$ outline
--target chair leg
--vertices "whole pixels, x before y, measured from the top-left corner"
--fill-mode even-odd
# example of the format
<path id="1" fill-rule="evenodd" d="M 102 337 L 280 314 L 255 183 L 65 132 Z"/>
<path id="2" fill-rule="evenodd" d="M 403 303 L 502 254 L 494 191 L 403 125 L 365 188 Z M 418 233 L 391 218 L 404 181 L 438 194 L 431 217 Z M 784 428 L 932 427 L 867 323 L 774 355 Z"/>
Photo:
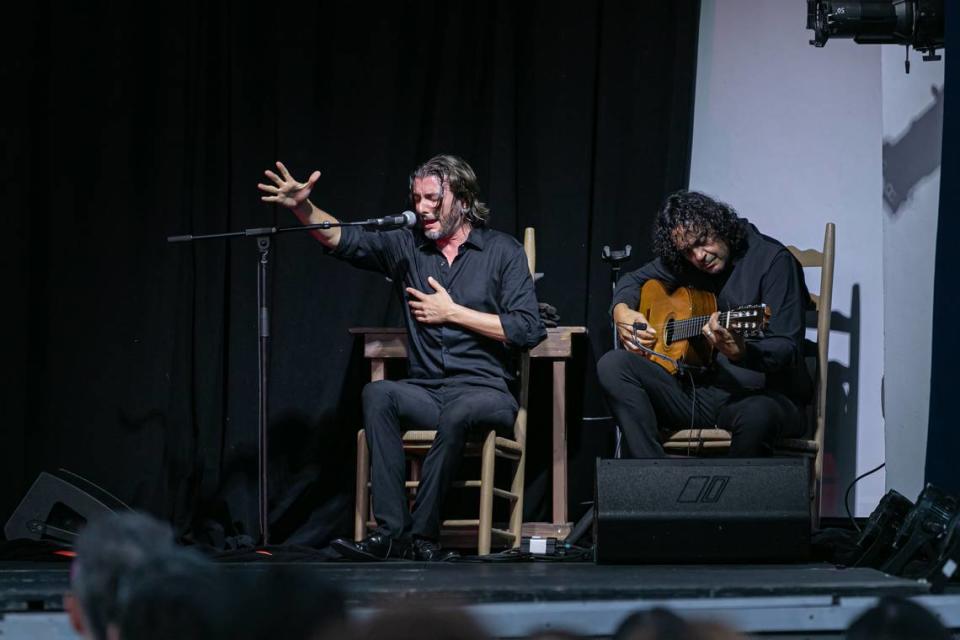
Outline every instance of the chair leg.
<path id="1" fill-rule="evenodd" d="M 525 449 L 521 454 L 520 459 L 515 463 L 514 474 L 511 486 L 511 492 L 517 496 L 517 499 L 513 502 L 510 514 L 509 528 L 514 537 L 512 547 L 517 548 L 520 546 L 522 537 L 524 480 L 525 474 Z"/>
<path id="2" fill-rule="evenodd" d="M 819 455 L 811 460 L 811 522 L 812 530 L 815 531 L 820 528 L 820 492 L 821 488 L 820 475 L 820 459 Z"/>
<path id="3" fill-rule="evenodd" d="M 481 477 L 478 536 L 478 555 L 488 555 L 491 549 L 493 493 L 495 462 L 495 445 L 496 431 L 490 430 L 484 439 L 481 461 Z"/>
<path id="4" fill-rule="evenodd" d="M 409 472 L 408 476 L 409 480 L 419 483 L 422 477 L 422 463 L 423 461 L 418 455 L 414 454 L 409 457 Z M 418 489 L 412 489 L 407 494 L 408 508 L 412 511 L 415 505 Z"/>
<path id="5" fill-rule="evenodd" d="M 357 439 L 356 486 L 355 513 L 354 538 L 358 541 L 363 539 L 366 535 L 366 523 L 369 510 L 369 453 L 365 436 L 365 430 L 359 430 Z"/>

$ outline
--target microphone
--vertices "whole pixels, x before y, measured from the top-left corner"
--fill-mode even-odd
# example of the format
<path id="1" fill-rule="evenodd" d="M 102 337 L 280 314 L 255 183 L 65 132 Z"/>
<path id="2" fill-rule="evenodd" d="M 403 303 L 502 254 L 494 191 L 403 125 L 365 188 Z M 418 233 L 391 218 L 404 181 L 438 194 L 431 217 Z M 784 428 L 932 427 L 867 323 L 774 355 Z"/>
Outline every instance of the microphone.
<path id="1" fill-rule="evenodd" d="M 368 219 L 360 222 L 360 226 L 369 227 L 380 229 L 392 229 L 412 227 L 417 223 L 417 215 L 413 212 L 408 210 L 399 215 Z"/>

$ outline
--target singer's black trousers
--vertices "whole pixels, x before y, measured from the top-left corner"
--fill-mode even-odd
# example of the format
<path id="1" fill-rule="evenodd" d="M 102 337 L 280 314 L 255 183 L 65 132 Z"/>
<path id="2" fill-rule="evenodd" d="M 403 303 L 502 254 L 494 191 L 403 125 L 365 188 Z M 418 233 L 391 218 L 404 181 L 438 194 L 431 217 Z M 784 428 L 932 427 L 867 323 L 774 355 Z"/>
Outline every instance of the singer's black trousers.
<path id="1" fill-rule="evenodd" d="M 404 540 L 414 537 L 436 540 L 439 535 L 441 505 L 459 464 L 466 439 L 471 429 L 484 427 L 506 432 L 512 429 L 518 409 L 516 401 L 506 388 L 446 380 L 416 380 L 394 381 L 382 380 L 365 385 L 362 396 L 365 431 L 371 457 L 371 487 L 374 515 L 378 524 L 377 533 Z M 407 505 L 405 457 L 402 448 L 402 432 L 409 429 L 437 430 L 436 438 L 423 462 L 420 481 L 412 514 Z"/>
<path id="2" fill-rule="evenodd" d="M 801 436 L 803 428 L 798 407 L 783 394 L 772 391 L 735 394 L 716 386 L 693 384 L 681 376 L 675 377 L 649 359 L 624 350 L 614 350 L 605 354 L 597 363 L 598 376 L 609 406 L 622 432 L 625 446 L 624 457 L 639 458 L 663 457 L 665 453 L 660 441 L 661 433 L 669 433 L 680 429 L 717 426 L 732 432 L 732 439 L 729 453 L 730 457 L 753 457 L 768 454 L 772 443 L 779 437 Z"/>

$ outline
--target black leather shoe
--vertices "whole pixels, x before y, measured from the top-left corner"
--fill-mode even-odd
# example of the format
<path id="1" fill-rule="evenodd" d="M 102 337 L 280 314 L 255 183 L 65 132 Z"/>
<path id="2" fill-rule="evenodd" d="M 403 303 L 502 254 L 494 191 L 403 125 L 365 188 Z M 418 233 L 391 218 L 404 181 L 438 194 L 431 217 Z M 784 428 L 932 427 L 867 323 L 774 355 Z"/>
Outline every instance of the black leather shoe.
<path id="1" fill-rule="evenodd" d="M 422 538 L 416 538 L 413 543 L 414 558 L 419 561 L 434 562 L 445 561 L 460 557 L 456 551 L 443 549 L 434 541 Z"/>
<path id="2" fill-rule="evenodd" d="M 345 558 L 357 561 L 381 561 L 391 557 L 402 558 L 411 556 L 409 544 L 389 537 L 383 534 L 374 534 L 358 542 L 342 538 L 334 539 L 330 546 Z"/>

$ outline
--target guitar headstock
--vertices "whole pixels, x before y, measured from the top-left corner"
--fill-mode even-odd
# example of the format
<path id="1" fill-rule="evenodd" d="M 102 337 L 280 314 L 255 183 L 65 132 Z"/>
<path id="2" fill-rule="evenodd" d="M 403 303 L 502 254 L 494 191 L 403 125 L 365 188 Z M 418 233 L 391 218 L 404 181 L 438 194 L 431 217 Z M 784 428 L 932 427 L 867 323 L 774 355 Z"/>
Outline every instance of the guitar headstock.
<path id="1" fill-rule="evenodd" d="M 761 335 L 768 327 L 770 315 L 769 307 L 764 304 L 742 306 L 728 311 L 725 318 L 720 322 L 723 326 L 740 334 L 745 337 L 755 337 Z"/>

